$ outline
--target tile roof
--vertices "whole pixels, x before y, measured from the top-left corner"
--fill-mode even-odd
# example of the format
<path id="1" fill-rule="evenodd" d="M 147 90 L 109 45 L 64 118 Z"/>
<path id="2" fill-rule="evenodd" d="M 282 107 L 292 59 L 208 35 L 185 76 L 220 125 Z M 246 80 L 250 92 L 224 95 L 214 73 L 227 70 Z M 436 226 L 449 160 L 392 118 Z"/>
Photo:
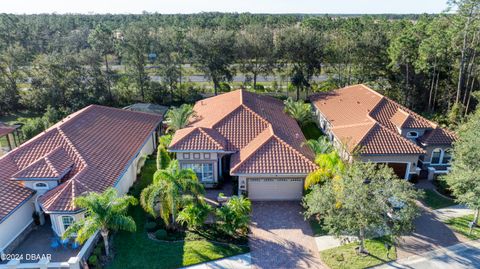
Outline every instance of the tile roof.
<path id="1" fill-rule="evenodd" d="M 202 100 L 195 105 L 196 116 L 188 127 L 176 132 L 169 147 L 171 151 L 194 150 L 213 150 L 234 152 L 231 159 L 231 172 L 238 174 L 242 173 L 255 174 L 267 173 L 290 174 L 303 174 L 314 170 L 316 166 L 313 161 L 314 155 L 310 149 L 303 145 L 305 138 L 296 121 L 284 112 L 284 106 L 282 101 L 271 97 L 260 95 L 243 90 L 238 90 Z M 199 129 L 209 130 L 213 139 L 226 148 L 219 147 L 204 135 L 200 138 Z"/>
<path id="2" fill-rule="evenodd" d="M 40 197 L 40 201 L 44 210 L 48 212 L 59 211 L 73 211 L 77 210 L 72 203 L 73 198 L 87 191 L 93 191 L 100 192 L 114 185 L 145 142 L 161 121 L 161 116 L 150 114 L 100 106 L 92 105 L 74 113 L 37 136 L 0 158 L 0 213 L 0 222 L 26 199 L 32 195 L 34 191 L 22 186 L 21 182 L 16 181 L 15 177 L 28 177 L 26 178 L 61 176 L 64 172 L 68 173 L 61 179 L 61 184 Z"/>
<path id="3" fill-rule="evenodd" d="M 332 131 L 338 139 L 344 143 L 350 151 L 357 150 L 362 154 L 423 154 L 425 151 L 413 141 L 405 138 L 399 133 L 398 129 L 427 129 L 426 134 L 419 140 L 424 139 L 430 131 L 427 130 L 435 130 L 431 133 L 446 133 L 451 134 L 450 138 L 454 138 L 454 134 L 439 127 L 434 123 L 371 89 L 364 85 L 360 84 L 347 87 L 330 92 L 312 95 L 310 99 L 315 107 L 327 118 L 331 125 Z M 442 139 L 451 143 L 454 140 Z M 432 138 L 429 141 L 437 140 Z M 445 136 L 436 136 L 445 138 Z"/>
<path id="4" fill-rule="evenodd" d="M 456 134 L 448 130 L 440 128 L 435 128 L 437 129 L 430 130 L 426 132 L 423 136 L 418 139 L 418 141 L 426 146 L 431 145 L 449 145 L 456 141 L 457 137 Z"/>

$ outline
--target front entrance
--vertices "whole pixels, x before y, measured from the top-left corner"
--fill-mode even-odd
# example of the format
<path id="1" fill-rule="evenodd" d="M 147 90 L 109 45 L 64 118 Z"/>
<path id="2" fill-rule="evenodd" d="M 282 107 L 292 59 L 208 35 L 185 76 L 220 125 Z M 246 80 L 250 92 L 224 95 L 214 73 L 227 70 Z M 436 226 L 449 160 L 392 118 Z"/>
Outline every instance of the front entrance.
<path id="1" fill-rule="evenodd" d="M 248 192 L 248 197 L 253 201 L 290 201 L 301 200 L 303 192 L 303 178 L 247 178 Z"/>

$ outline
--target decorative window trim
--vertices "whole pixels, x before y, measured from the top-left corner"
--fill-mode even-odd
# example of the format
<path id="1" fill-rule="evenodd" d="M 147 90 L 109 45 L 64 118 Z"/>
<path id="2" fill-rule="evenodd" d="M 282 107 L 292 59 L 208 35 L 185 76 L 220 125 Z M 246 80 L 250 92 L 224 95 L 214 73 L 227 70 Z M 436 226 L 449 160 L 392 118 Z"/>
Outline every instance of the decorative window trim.
<path id="1" fill-rule="evenodd" d="M 203 155 L 204 159 L 210 159 L 211 158 L 211 154 L 209 153 L 204 153 Z"/>
<path id="2" fill-rule="evenodd" d="M 190 159 L 190 153 L 183 153 L 183 158 L 186 159 Z"/>
<path id="3" fill-rule="evenodd" d="M 406 137 L 409 138 L 417 138 L 419 137 L 419 133 L 416 131 L 409 131 L 408 133 L 407 131 Z M 411 134 L 414 133 L 414 135 Z"/>
<path id="4" fill-rule="evenodd" d="M 193 159 L 200 159 L 200 153 L 193 153 Z"/>

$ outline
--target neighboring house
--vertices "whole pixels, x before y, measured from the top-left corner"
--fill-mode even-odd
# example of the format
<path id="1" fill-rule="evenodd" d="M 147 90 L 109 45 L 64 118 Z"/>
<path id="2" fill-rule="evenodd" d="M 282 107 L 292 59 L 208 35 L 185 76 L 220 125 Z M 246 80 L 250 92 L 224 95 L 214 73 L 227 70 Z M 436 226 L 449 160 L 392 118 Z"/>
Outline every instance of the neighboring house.
<path id="1" fill-rule="evenodd" d="M 208 187 L 213 187 L 217 185 L 220 179 L 229 176 L 238 177 L 238 187 L 239 193 L 247 194 L 251 200 L 300 200 L 302 196 L 304 178 L 310 172 L 316 169 L 313 152 L 303 145 L 305 138 L 296 121 L 284 112 L 284 106 L 281 100 L 248 92 L 244 90 L 238 90 L 202 100 L 197 102 L 194 107 L 196 115 L 188 127 L 176 132 L 169 147 L 169 151 L 175 152 L 180 163 L 183 168 L 192 168 L 197 174 L 200 181 Z"/>
<path id="2" fill-rule="evenodd" d="M 456 137 L 454 133 L 443 128 L 371 89 L 364 85 L 355 85 L 329 92 L 316 94 L 310 97 L 320 127 L 340 151 L 343 157 L 347 159 L 355 158 L 365 161 L 369 161 L 386 164 L 392 168 L 400 178 L 408 179 L 413 175 L 418 175 L 422 171 L 426 171 L 431 179 L 436 174 L 447 173 L 450 163 L 450 148 Z"/>
<path id="3" fill-rule="evenodd" d="M 20 140 L 19 131 L 20 125 L 8 125 L 2 122 L 0 122 L 0 156 L 1 156 L 15 148 L 20 144 Z"/>
<path id="4" fill-rule="evenodd" d="M 83 211 L 73 205 L 73 199 L 87 192 L 101 192 L 110 187 L 115 187 L 120 194 L 125 194 L 134 182 L 137 174 L 144 161 L 144 156 L 153 152 L 156 146 L 156 131 L 162 119 L 162 116 L 94 105 L 92 105 L 72 114 L 42 133 L 0 158 L 0 252 L 9 253 L 31 229 L 33 220 L 32 215 L 34 211 L 39 212 L 41 223 L 50 223 L 53 230 L 59 237 L 75 221 L 83 218 Z M 44 221 L 48 216 L 51 221 Z"/>

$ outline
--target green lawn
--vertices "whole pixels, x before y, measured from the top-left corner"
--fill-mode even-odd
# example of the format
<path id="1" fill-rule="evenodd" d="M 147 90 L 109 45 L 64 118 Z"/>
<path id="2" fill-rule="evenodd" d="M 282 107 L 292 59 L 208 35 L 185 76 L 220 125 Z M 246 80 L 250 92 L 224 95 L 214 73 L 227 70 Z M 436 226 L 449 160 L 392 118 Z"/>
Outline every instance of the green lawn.
<path id="1" fill-rule="evenodd" d="M 456 205 L 456 203 L 451 199 L 446 198 L 440 195 L 433 190 L 426 189 L 425 192 L 425 197 L 423 198 L 423 202 L 429 207 L 433 209 L 445 208 L 446 207 Z"/>
<path id="2" fill-rule="evenodd" d="M 355 249 L 359 244 L 355 243 L 346 244 L 336 248 L 330 249 L 320 252 L 321 259 L 332 269 L 349 269 L 366 268 L 389 262 L 396 259 L 396 251 L 395 246 L 391 248 L 389 257 L 387 257 L 387 251 L 384 244 L 385 240 L 380 238 L 378 239 L 366 240 L 366 248 L 370 254 L 368 255 L 358 255 Z"/>
<path id="3" fill-rule="evenodd" d="M 125 232 L 120 232 L 114 235 L 113 242 L 114 260 L 106 267 L 111 269 L 120 268 L 177 268 L 194 264 L 245 253 L 249 251 L 248 247 L 242 247 L 232 244 L 215 244 L 205 240 L 200 240 L 180 242 L 159 242 L 149 239 L 144 227 L 146 220 L 146 215 L 140 205 L 130 208 L 130 215 L 134 218 L 137 225 L 137 232 L 133 233 Z M 131 194 L 138 197 L 142 189 L 146 186 L 150 184 L 155 168 L 155 160 L 151 158 L 147 160 L 142 172 L 142 176 L 130 191 Z"/>
<path id="4" fill-rule="evenodd" d="M 469 229 L 470 231 L 469 224 L 472 220 L 473 221 L 474 216 L 472 215 L 466 215 L 468 216 L 459 217 L 450 219 L 445 222 L 451 229 L 473 240 L 475 240 L 480 239 L 480 229 L 479 227 L 475 227 L 472 232 L 473 233 L 469 234 Z"/>
<path id="5" fill-rule="evenodd" d="M 302 127 L 302 131 L 307 140 L 312 139 L 317 139 L 321 136 L 323 135 L 323 134 L 316 124 L 314 122 L 310 122 Z"/>

